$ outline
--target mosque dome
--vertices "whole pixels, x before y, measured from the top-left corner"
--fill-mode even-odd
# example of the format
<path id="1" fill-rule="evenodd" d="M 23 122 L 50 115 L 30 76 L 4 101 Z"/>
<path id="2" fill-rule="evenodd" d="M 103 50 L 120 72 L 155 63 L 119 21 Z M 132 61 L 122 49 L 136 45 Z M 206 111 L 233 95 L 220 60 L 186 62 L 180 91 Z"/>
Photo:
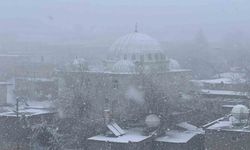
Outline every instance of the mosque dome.
<path id="1" fill-rule="evenodd" d="M 119 60 L 123 59 L 125 60 L 140 61 L 138 60 L 144 61 L 148 61 L 161 60 L 166 58 L 166 56 L 164 55 L 160 45 L 158 41 L 151 37 L 145 34 L 134 32 L 121 37 L 115 41 L 112 45 L 110 49 L 110 56 L 109 54 L 110 59 Z"/>
<path id="2" fill-rule="evenodd" d="M 135 72 L 135 68 L 136 68 L 134 63 L 128 60 L 120 60 L 114 64 L 113 67 L 112 71 L 118 73 L 133 73 Z"/>
<path id="3" fill-rule="evenodd" d="M 248 118 L 249 113 L 249 109 L 244 105 L 237 105 L 235 106 L 234 106 L 231 112 L 232 116 L 236 119 L 239 120 L 243 120 Z"/>

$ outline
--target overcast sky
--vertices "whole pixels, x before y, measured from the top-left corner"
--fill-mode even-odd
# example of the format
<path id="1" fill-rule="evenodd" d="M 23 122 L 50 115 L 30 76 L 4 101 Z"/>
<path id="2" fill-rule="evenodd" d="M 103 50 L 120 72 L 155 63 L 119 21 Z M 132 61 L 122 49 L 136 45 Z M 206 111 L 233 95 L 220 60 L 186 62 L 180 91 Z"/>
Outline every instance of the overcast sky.
<path id="1" fill-rule="evenodd" d="M 196 31 L 202 29 L 211 38 L 218 39 L 230 32 L 241 31 L 241 32 L 250 33 L 249 29 L 250 25 L 250 0 L 2 0 L 0 3 L 0 34 L 9 34 L 21 37 L 41 38 L 54 37 L 62 38 L 63 37 L 81 36 L 94 37 L 117 36 L 134 30 L 134 24 L 138 21 L 139 31 L 147 33 L 156 36 L 162 40 L 181 39 L 190 39 Z"/>

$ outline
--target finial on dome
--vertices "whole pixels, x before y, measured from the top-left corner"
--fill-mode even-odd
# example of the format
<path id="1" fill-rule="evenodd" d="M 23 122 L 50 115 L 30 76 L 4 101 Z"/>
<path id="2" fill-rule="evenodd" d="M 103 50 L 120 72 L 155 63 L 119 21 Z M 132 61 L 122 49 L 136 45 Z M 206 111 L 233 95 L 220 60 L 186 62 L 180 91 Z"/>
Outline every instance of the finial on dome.
<path id="1" fill-rule="evenodd" d="M 135 31 L 137 34 L 138 30 L 138 25 L 136 21 L 135 27 Z"/>

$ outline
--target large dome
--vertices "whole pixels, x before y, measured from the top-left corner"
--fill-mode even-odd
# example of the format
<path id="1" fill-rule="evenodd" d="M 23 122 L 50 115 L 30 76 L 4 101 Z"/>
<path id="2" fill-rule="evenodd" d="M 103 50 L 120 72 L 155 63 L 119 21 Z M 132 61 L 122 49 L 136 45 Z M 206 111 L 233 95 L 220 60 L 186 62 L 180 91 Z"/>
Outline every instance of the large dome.
<path id="1" fill-rule="evenodd" d="M 165 60 L 165 56 L 162 51 L 160 45 L 158 41 L 145 34 L 135 32 L 126 35 L 116 40 L 112 45 L 110 49 L 110 58 L 115 59 L 125 59 L 138 60 L 142 57 L 145 57 L 144 60 L 147 60 L 147 58 L 150 60 L 163 58 L 163 56 Z"/>
<path id="2" fill-rule="evenodd" d="M 136 71 L 145 72 L 164 72 L 170 69 L 169 68 L 168 60 L 162 50 L 160 45 L 158 41 L 145 34 L 135 32 L 126 35 L 118 39 L 114 42 L 110 48 L 110 51 L 108 57 L 105 62 L 106 69 L 109 70 L 122 70 L 120 69 L 125 70 L 131 70 L 127 68 L 134 68 L 132 67 L 127 67 L 133 65 L 128 65 L 128 63 L 118 63 L 118 64 L 114 66 L 117 62 L 122 60 L 131 62 L 135 65 Z"/>

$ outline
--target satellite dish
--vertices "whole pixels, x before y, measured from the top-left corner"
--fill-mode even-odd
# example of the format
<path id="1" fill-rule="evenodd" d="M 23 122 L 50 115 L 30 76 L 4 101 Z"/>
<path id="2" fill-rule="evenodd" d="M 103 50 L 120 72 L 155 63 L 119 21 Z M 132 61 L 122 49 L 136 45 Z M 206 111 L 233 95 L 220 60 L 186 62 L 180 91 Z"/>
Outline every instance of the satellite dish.
<path id="1" fill-rule="evenodd" d="M 159 126 L 160 124 L 160 119 L 157 115 L 153 114 L 149 115 L 148 115 L 145 120 L 145 124 L 150 128 L 155 128 Z"/>
<path id="2" fill-rule="evenodd" d="M 243 120 L 247 120 L 249 115 L 249 109 L 244 105 L 237 105 L 233 107 L 231 113 L 233 117 L 239 121 Z"/>

